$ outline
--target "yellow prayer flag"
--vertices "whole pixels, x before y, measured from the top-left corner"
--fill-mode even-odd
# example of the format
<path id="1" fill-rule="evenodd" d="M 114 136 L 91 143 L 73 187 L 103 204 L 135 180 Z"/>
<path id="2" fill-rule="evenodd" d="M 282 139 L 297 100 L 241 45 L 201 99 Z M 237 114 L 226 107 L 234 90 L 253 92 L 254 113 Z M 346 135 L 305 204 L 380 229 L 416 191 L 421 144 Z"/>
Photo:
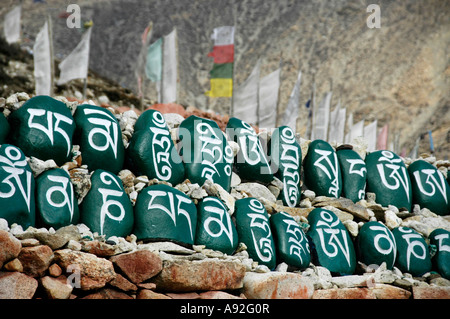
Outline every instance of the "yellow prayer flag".
<path id="1" fill-rule="evenodd" d="M 211 88 L 209 91 L 205 92 L 205 96 L 206 95 L 210 97 L 232 97 L 233 91 L 233 80 L 230 78 L 212 78 L 211 80 L 210 78 Z"/>

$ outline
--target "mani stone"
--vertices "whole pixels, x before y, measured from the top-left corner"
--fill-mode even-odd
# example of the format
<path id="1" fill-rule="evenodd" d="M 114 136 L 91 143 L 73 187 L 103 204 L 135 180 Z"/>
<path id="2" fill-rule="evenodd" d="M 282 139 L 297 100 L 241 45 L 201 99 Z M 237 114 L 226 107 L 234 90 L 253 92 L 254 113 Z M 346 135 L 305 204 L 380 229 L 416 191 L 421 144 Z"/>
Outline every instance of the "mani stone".
<path id="1" fill-rule="evenodd" d="M 17 146 L 29 157 L 33 156 L 44 161 L 51 159 L 55 161 L 57 165 L 62 165 L 69 160 L 72 148 L 72 138 L 75 128 L 75 124 L 71 112 L 64 103 L 56 100 L 48 96 L 35 96 L 24 103 L 22 107 L 12 113 L 9 117 L 11 129 L 10 135 L 11 143 Z"/>
<path id="2" fill-rule="evenodd" d="M 416 277 L 421 276 L 431 270 L 431 262 L 429 248 L 423 237 L 416 231 L 408 227 L 397 227 L 391 231 L 396 239 L 397 251 L 396 266 L 403 272 L 407 272 Z"/>
<path id="3" fill-rule="evenodd" d="M 434 213 L 440 215 L 448 215 L 450 212 L 450 187 L 442 173 L 431 164 L 423 160 L 417 160 L 408 167 L 409 176 L 411 181 L 413 204 L 417 204 L 422 208 L 427 208 Z"/>
<path id="4" fill-rule="evenodd" d="M 157 184 L 144 188 L 138 195 L 134 209 L 135 213 L 135 227 L 133 233 L 137 236 L 138 240 L 148 240 L 152 241 L 169 240 L 182 244 L 189 245 L 194 244 L 197 221 L 197 208 L 190 198 L 180 191 L 167 185 L 161 184 Z"/>
<path id="5" fill-rule="evenodd" d="M 309 266 L 311 259 L 309 245 L 306 235 L 292 216 L 284 212 L 279 212 L 270 216 L 270 221 L 271 227 L 276 247 L 276 254 L 278 259 L 277 263 L 284 262 L 289 265 L 300 269 L 301 270 L 306 268 Z"/>
<path id="6" fill-rule="evenodd" d="M 74 144 L 80 145 L 80 150 L 82 154 L 82 162 L 87 165 L 90 171 L 94 171 L 98 169 L 104 169 L 116 175 L 122 169 L 124 160 L 124 148 L 121 131 L 118 121 L 109 110 L 93 105 L 84 104 L 78 106 L 74 116 L 76 127 L 74 138 Z"/>
<path id="7" fill-rule="evenodd" d="M 175 186 L 184 180 L 185 172 L 184 166 L 171 138 L 170 132 L 163 116 L 159 111 L 153 110 L 146 110 L 139 118 L 135 124 L 139 124 L 133 135 L 126 151 L 126 160 L 132 171 L 138 176 L 145 175 L 150 179 L 156 178 L 170 183 Z"/>
<path id="8" fill-rule="evenodd" d="M 437 251 L 432 260 L 434 267 L 439 273 L 443 277 L 450 280 L 450 232 L 446 230 L 442 229 L 435 229 L 429 236 L 430 244 L 437 246 Z"/>
<path id="9" fill-rule="evenodd" d="M 198 205 L 197 210 L 197 222 L 196 239 L 195 241 L 196 245 L 204 245 L 209 249 L 217 250 L 230 255 L 236 250 L 238 243 L 238 235 L 235 226 L 227 209 L 223 203 L 218 197 L 205 197 Z"/>
<path id="10" fill-rule="evenodd" d="M 382 150 L 369 153 L 365 159 L 367 171 L 367 192 L 375 193 L 377 203 L 382 205 L 384 207 L 391 205 L 411 211 L 412 195 L 411 184 L 407 170 L 401 158 L 391 151 Z"/>
<path id="11" fill-rule="evenodd" d="M 7 144 L 0 145 L 0 218 L 7 220 L 9 225 L 16 223 L 25 229 L 31 226 L 35 226 L 35 179 L 23 153 L 18 147 Z"/>
<path id="12" fill-rule="evenodd" d="M 6 143 L 6 140 L 10 130 L 10 126 L 8 122 L 3 113 L 0 113 L 0 145 Z"/>
<path id="13" fill-rule="evenodd" d="M 42 173 L 36 180 L 36 210 L 38 221 L 48 228 L 52 227 L 56 229 L 73 224 L 78 224 L 79 220 L 79 212 L 78 201 L 75 195 L 74 188 L 69 175 L 65 170 L 59 168 L 55 168 Z"/>
<path id="14" fill-rule="evenodd" d="M 131 233 L 134 223 L 134 219 L 133 208 L 128 196 L 125 192 L 121 180 L 115 175 L 105 170 L 97 169 L 91 176 L 91 188 L 81 204 L 80 209 L 81 222 L 88 226 L 92 232 L 96 232 L 100 235 L 105 235 L 107 239 L 109 236 L 125 237 Z"/>
<path id="15" fill-rule="evenodd" d="M 395 238 L 391 231 L 384 225 L 376 221 L 371 221 L 364 224 L 359 231 L 356 241 L 356 249 L 358 256 L 358 260 L 368 266 L 371 265 L 376 265 L 380 266 L 384 261 L 388 269 L 393 269 L 397 251 Z"/>
<path id="16" fill-rule="evenodd" d="M 186 172 L 186 177 L 193 183 L 197 183 L 202 186 L 206 180 L 221 185 L 226 191 L 230 190 L 233 156 L 233 152 L 224 135 L 215 121 L 202 118 L 192 115 L 183 121 L 179 127 L 179 133 L 182 147 L 181 152 Z"/>
<path id="17" fill-rule="evenodd" d="M 259 138 L 255 131 L 251 125 L 234 117 L 229 120 L 226 129 L 226 131 L 230 139 L 237 143 L 240 149 L 235 159 L 235 166 L 239 176 L 241 179 L 249 181 L 259 181 L 263 183 L 270 183 L 273 179 L 273 174 L 263 149 Z"/>
<path id="18" fill-rule="evenodd" d="M 310 244 L 313 262 L 328 269 L 332 273 L 340 275 L 352 275 L 356 266 L 356 258 L 353 243 L 345 227 L 335 214 L 331 211 L 321 208 L 317 208 L 310 212 L 307 218 L 310 226 L 307 235 L 310 240 Z"/>
<path id="19" fill-rule="evenodd" d="M 342 188 L 342 179 L 339 164 L 336 153 L 332 146 L 324 140 L 314 140 L 309 146 L 307 155 L 305 156 L 304 163 L 304 173 L 305 183 L 308 188 L 316 193 L 317 196 L 325 196 L 338 198 L 341 196 Z"/>
<path id="20" fill-rule="evenodd" d="M 302 154 L 300 146 L 295 139 L 295 134 L 291 128 L 287 126 L 282 126 L 275 129 L 272 134 L 269 147 L 272 169 L 276 171 L 275 176 L 281 180 L 283 184 L 283 188 L 279 196 L 282 200 L 284 205 L 290 207 L 294 207 L 299 204 L 301 195 L 301 187 L 300 183 Z"/>
<path id="21" fill-rule="evenodd" d="M 357 152 L 352 149 L 345 148 L 343 149 L 339 149 L 336 151 L 342 176 L 342 196 L 347 198 L 351 200 L 355 203 L 365 198 L 366 179 L 367 171 L 365 162 L 362 159 Z"/>
<path id="22" fill-rule="evenodd" d="M 269 217 L 263 204 L 255 198 L 250 197 L 237 200 L 235 203 L 235 210 L 236 226 L 240 242 L 242 242 L 246 245 L 249 256 L 260 264 L 267 266 L 269 269 L 273 270 L 276 265 L 276 255 L 275 246 L 270 226 Z"/>

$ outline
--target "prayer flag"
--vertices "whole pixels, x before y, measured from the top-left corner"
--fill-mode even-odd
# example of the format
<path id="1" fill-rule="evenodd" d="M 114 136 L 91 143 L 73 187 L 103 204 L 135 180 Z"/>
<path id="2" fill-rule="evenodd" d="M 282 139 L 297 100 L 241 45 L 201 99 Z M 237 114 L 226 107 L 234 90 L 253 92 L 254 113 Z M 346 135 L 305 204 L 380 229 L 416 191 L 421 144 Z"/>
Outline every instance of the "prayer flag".
<path id="1" fill-rule="evenodd" d="M 232 97 L 233 93 L 233 86 L 234 40 L 234 26 L 222 26 L 214 29 L 213 33 L 211 37 L 214 41 L 214 46 L 212 51 L 207 55 L 214 58 L 214 64 L 212 69 L 210 72 L 210 81 L 211 89 L 205 93 L 207 96 L 214 97 Z"/>
<path id="2" fill-rule="evenodd" d="M 33 46 L 34 66 L 35 85 L 36 95 L 50 95 L 52 83 L 51 82 L 51 62 L 52 64 L 50 49 L 50 43 L 48 25 L 46 21 L 43 27 L 42 27 L 37 36 L 35 42 Z"/>
<path id="3" fill-rule="evenodd" d="M 87 78 L 89 63 L 90 40 L 93 27 L 90 27 L 82 36 L 81 40 L 72 52 L 59 64 L 60 74 L 59 80 L 57 82 L 58 85 L 64 84 L 71 80 L 76 79 L 83 79 Z"/>

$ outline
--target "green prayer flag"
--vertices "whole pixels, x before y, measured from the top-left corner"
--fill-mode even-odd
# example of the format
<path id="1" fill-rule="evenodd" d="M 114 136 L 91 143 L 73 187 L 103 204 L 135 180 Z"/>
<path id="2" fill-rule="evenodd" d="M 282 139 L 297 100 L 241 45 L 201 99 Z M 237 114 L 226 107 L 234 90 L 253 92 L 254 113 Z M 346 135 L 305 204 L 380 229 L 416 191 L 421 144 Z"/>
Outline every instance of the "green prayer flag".
<path id="1" fill-rule="evenodd" d="M 210 72 L 211 78 L 233 79 L 233 63 L 225 63 L 223 64 L 214 64 L 212 69 Z"/>
<path id="2" fill-rule="evenodd" d="M 162 68 L 162 37 L 148 47 L 146 64 L 145 67 L 145 71 L 147 78 L 153 82 L 157 82 L 161 80 Z"/>

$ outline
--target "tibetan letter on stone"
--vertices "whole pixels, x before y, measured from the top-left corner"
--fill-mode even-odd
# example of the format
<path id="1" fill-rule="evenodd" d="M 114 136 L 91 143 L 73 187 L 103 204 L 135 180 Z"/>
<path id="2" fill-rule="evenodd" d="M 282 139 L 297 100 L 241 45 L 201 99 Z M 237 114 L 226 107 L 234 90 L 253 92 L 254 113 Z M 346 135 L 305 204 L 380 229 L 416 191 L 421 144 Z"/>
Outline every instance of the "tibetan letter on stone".
<path id="1" fill-rule="evenodd" d="M 411 182 L 412 188 L 413 204 L 419 204 L 421 208 L 427 208 L 437 215 L 446 215 L 450 213 L 450 187 L 443 174 L 432 165 L 423 160 L 419 160 L 409 165 L 408 170 Z"/>
<path id="2" fill-rule="evenodd" d="M 36 209 L 39 222 L 43 224 L 47 228 L 51 227 L 58 228 L 72 224 L 78 224 L 79 218 L 79 213 L 78 202 L 68 173 L 64 169 L 56 168 L 43 172 L 36 180 Z"/>
<path id="3" fill-rule="evenodd" d="M 236 228 L 225 206 L 221 200 L 216 197 L 206 197 L 198 205 L 198 219 L 195 244 L 200 245 L 204 245 L 210 249 L 217 250 L 230 255 L 236 250 L 238 243 L 238 237 Z"/>
<path id="4" fill-rule="evenodd" d="M 121 181 L 118 177 L 111 173 L 104 170 L 95 170 L 91 177 L 92 187 L 84 199 L 80 207 L 81 221 L 89 227 L 92 232 L 98 232 L 99 235 L 125 237 L 131 233 L 134 222 L 133 208 L 128 196 L 125 192 Z"/>
<path id="5" fill-rule="evenodd" d="M 299 269 L 304 269 L 308 267 L 311 261 L 308 241 L 303 231 L 291 215 L 284 212 L 280 212 L 270 216 L 271 228 L 276 245 L 277 257 L 279 260 Z"/>
<path id="6" fill-rule="evenodd" d="M 371 265 L 380 265 L 385 261 L 388 269 L 392 269 L 395 262 L 397 250 L 395 238 L 390 230 L 384 225 L 375 221 L 371 221 L 364 224 L 359 231 L 356 244 L 358 255 L 358 260 L 368 266 Z"/>
<path id="7" fill-rule="evenodd" d="M 343 184 L 342 195 L 347 198 L 352 200 L 355 203 L 365 198 L 366 178 L 367 173 L 366 164 L 358 154 L 358 153 L 351 149 L 345 148 L 343 149 L 338 149 L 336 153 L 337 153 L 338 160 L 342 175 L 342 180 Z"/>
<path id="8" fill-rule="evenodd" d="M 72 138 L 75 128 L 74 120 L 70 111 L 65 104 L 48 96 L 36 96 L 27 101 L 21 108 L 11 114 L 9 118 L 11 129 L 10 135 L 12 143 L 20 148 L 26 156 L 33 156 L 42 160 L 53 159 L 58 165 L 62 165 L 69 159 L 72 146 Z"/>
<path id="9" fill-rule="evenodd" d="M 269 149 L 270 151 L 271 164 L 274 171 L 276 170 L 276 175 L 283 183 L 283 189 L 280 196 L 284 204 L 290 207 L 295 207 L 299 203 L 301 195 L 301 187 L 300 183 L 302 155 L 300 146 L 295 139 L 295 135 L 291 128 L 287 126 L 283 126 L 274 130 L 271 137 Z"/>
<path id="10" fill-rule="evenodd" d="M 395 238 L 397 246 L 397 253 L 396 266 L 403 272 L 407 272 L 414 276 L 421 276 L 431 270 L 431 262 L 428 245 L 426 243 L 423 237 L 416 231 L 408 227 L 399 227 L 392 230 L 392 232 Z"/>
<path id="11" fill-rule="evenodd" d="M 126 152 L 128 162 L 132 171 L 137 175 L 145 175 L 151 179 L 155 178 L 176 185 L 180 183 L 184 180 L 185 172 L 184 166 L 171 138 L 170 132 L 163 116 L 159 111 L 153 110 L 147 110 L 141 116 L 136 123 L 139 129 L 134 131 L 134 133 Z"/>
<path id="12" fill-rule="evenodd" d="M 180 243 L 189 245 L 194 244 L 197 221 L 197 210 L 195 205 L 189 197 L 176 189 L 163 184 L 152 185 L 142 190 L 139 194 L 134 208 L 135 212 L 135 226 L 134 233 L 139 240 L 172 240 Z"/>
<path id="13" fill-rule="evenodd" d="M 406 208 L 409 212 L 411 209 L 412 197 L 411 184 L 407 170 L 403 162 L 399 156 L 392 152 L 384 150 L 382 151 L 376 151 L 368 154 L 365 159 L 367 171 L 367 191 L 376 194 L 376 202 L 385 207 L 392 205 L 398 208 Z"/>
<path id="14" fill-rule="evenodd" d="M 229 121 L 227 125 L 226 131 L 230 139 L 238 143 L 240 149 L 235 160 L 235 165 L 239 175 L 242 179 L 250 181 L 259 181 L 267 184 L 273 180 L 273 174 L 265 154 L 258 136 L 252 127 L 247 123 L 238 119 L 233 117 Z"/>
<path id="15" fill-rule="evenodd" d="M 315 192 L 319 196 L 325 196 L 338 198 L 341 196 L 342 186 L 342 179 L 339 164 L 336 153 L 329 143 L 322 140 L 315 140 L 310 143 L 307 154 L 304 160 L 304 167 L 305 183 L 307 187 Z"/>
<path id="16" fill-rule="evenodd" d="M 183 121 L 179 127 L 179 134 L 182 145 L 182 156 L 186 171 L 186 177 L 193 183 L 197 183 L 202 186 L 207 179 L 222 186 L 225 190 L 229 191 L 231 180 L 233 153 L 231 148 L 227 143 L 226 139 L 216 122 L 192 115 Z"/>
<path id="17" fill-rule="evenodd" d="M 354 272 L 356 265 L 356 259 L 354 247 L 350 237 L 345 227 L 334 213 L 326 209 L 316 208 L 308 214 L 308 219 L 310 226 L 307 236 L 311 239 L 312 247 L 312 253 L 313 261 L 326 268 L 331 272 L 341 275 L 350 275 Z"/>
<path id="18" fill-rule="evenodd" d="M 6 144 L 0 145 L 0 218 L 6 219 L 11 226 L 14 222 L 20 225 L 25 229 L 31 226 L 35 226 L 35 181 L 31 170 L 22 151 L 18 148 L 12 145 Z"/>
<path id="19" fill-rule="evenodd" d="M 236 226 L 240 242 L 242 242 L 246 245 L 250 257 L 259 263 L 267 266 L 268 268 L 273 269 L 276 265 L 276 256 L 275 247 L 270 227 L 268 215 L 262 203 L 255 198 L 243 198 L 235 202 L 235 206 Z"/>
<path id="20" fill-rule="evenodd" d="M 76 124 L 76 129 L 74 137 L 74 143 L 80 145 L 80 149 L 82 153 L 82 163 L 88 165 L 88 169 L 91 171 L 98 169 L 103 169 L 116 174 L 122 169 L 124 158 L 124 149 L 120 127 L 117 120 L 109 110 L 97 106 L 85 104 L 78 106 L 74 116 Z"/>
<path id="21" fill-rule="evenodd" d="M 437 246 L 437 251 L 432 260 L 434 267 L 439 273 L 443 277 L 450 280 L 450 232 L 446 230 L 442 229 L 435 229 L 429 236 L 430 240 L 430 244 Z"/>

